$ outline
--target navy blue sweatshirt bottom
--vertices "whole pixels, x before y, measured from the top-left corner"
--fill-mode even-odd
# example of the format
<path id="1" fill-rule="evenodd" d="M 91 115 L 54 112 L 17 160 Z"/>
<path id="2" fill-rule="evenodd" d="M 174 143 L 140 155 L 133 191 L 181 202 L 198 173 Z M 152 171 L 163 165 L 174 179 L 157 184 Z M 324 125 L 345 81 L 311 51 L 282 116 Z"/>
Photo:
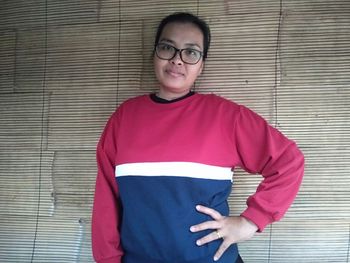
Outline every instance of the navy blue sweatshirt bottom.
<path id="1" fill-rule="evenodd" d="M 231 262 L 240 263 L 244 263 L 238 253 L 237 245 L 232 245 L 222 256 L 219 261 L 215 261 L 214 262 L 213 257 L 209 258 L 202 258 L 197 260 L 185 262 L 188 263 L 233 263 Z M 122 262 L 125 263 L 139 263 L 143 262 L 152 263 L 179 263 L 178 261 L 170 262 L 166 262 L 162 260 L 162 261 L 150 258 L 145 258 L 144 256 L 140 256 L 135 254 L 129 253 L 126 252 L 123 257 Z"/>
<path id="2" fill-rule="evenodd" d="M 244 262 L 239 254 L 238 257 L 235 263 L 244 263 Z"/>

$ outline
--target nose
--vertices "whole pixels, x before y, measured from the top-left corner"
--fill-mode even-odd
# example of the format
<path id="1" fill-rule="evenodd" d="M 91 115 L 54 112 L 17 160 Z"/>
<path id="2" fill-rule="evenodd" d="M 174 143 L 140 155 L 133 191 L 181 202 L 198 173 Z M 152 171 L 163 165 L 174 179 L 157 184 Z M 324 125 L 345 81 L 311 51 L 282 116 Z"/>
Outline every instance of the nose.
<path id="1" fill-rule="evenodd" d="M 171 63 L 177 65 L 182 65 L 183 63 L 182 59 L 181 58 L 179 50 L 178 52 L 177 50 L 175 56 L 171 59 Z"/>

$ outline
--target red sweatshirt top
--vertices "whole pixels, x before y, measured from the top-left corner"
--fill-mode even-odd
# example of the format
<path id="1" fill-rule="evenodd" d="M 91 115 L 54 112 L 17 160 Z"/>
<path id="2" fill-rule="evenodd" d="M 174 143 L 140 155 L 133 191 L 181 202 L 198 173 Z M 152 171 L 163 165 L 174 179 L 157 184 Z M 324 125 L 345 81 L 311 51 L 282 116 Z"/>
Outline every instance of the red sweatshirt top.
<path id="1" fill-rule="evenodd" d="M 258 173 L 264 176 L 255 193 L 247 199 L 247 209 L 240 214 L 255 223 L 261 232 L 269 224 L 282 218 L 294 199 L 300 186 L 304 170 L 304 160 L 303 155 L 294 142 L 288 139 L 280 132 L 268 124 L 262 117 L 245 107 L 215 95 L 196 94 L 170 104 L 155 103 L 147 94 L 126 101 L 116 110 L 109 120 L 101 137 L 97 149 L 98 173 L 97 177 L 92 222 L 92 247 L 95 260 L 101 263 L 120 263 L 124 253 L 132 255 L 126 262 L 151 262 L 151 258 L 155 262 L 211 262 L 213 255 L 219 245 L 215 243 L 199 250 L 194 241 L 201 237 L 189 232 L 189 226 L 209 220 L 195 211 L 195 205 L 200 204 L 214 208 L 224 215 L 229 215 L 227 200 L 232 187 L 232 169 L 239 166 L 250 173 Z M 232 261 L 222 259 L 223 263 Z M 232 248 L 232 255 L 237 252 Z"/>

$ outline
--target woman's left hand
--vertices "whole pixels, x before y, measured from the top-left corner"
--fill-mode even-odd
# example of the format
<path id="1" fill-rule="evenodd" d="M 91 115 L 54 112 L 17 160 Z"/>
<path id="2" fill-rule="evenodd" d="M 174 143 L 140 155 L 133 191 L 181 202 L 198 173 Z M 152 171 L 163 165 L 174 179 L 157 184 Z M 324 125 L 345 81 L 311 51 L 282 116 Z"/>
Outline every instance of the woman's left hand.
<path id="1" fill-rule="evenodd" d="M 214 260 L 217 261 L 229 247 L 232 244 L 247 240 L 254 236 L 258 228 L 254 223 L 243 217 L 239 216 L 223 216 L 218 212 L 214 209 L 199 205 L 196 206 L 197 211 L 209 215 L 214 219 L 211 221 L 207 221 L 197 225 L 192 226 L 190 229 L 191 232 L 197 232 L 210 229 L 214 231 L 200 239 L 196 242 L 198 246 L 200 246 L 218 239 L 223 239 L 222 243 L 214 256 Z"/>

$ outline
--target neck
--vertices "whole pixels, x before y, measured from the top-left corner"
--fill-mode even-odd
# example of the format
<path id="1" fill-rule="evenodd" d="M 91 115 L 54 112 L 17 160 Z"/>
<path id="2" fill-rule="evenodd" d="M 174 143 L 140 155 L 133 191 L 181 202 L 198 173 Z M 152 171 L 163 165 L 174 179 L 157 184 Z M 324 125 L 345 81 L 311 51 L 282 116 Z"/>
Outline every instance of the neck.
<path id="1" fill-rule="evenodd" d="M 182 92 L 176 93 L 163 92 L 165 91 L 160 90 L 156 93 L 156 97 L 157 95 L 158 97 L 169 101 L 177 99 L 182 97 L 186 95 L 192 91 L 189 89 Z"/>
<path id="2" fill-rule="evenodd" d="M 150 97 L 154 102 L 158 103 L 167 104 L 174 103 L 187 98 L 195 94 L 195 92 L 194 91 L 190 91 L 190 92 L 183 96 L 176 99 L 170 100 L 168 100 L 158 97 L 156 93 L 152 93 L 151 92 Z"/>

